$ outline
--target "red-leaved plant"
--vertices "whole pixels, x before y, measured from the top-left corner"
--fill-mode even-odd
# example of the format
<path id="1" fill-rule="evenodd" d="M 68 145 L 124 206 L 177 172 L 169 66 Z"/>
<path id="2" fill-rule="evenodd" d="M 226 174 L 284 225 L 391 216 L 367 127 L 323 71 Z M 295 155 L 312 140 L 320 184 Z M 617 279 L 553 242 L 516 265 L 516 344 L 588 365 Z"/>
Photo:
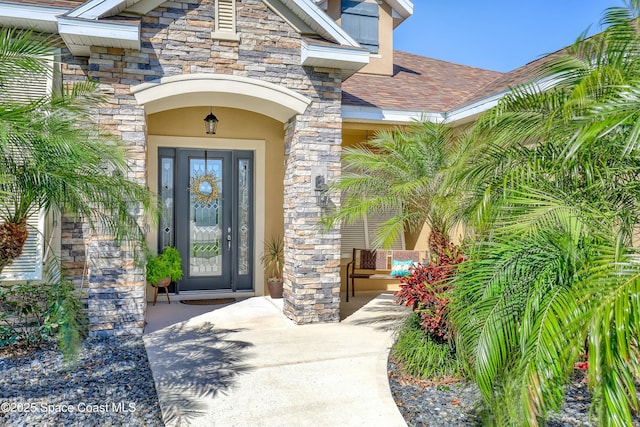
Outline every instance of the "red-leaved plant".
<path id="1" fill-rule="evenodd" d="M 449 299 L 450 279 L 455 273 L 456 265 L 461 263 L 464 259 L 461 249 L 450 242 L 448 246 L 441 254 L 436 256 L 426 264 L 421 264 L 410 269 L 410 274 L 401 279 L 400 290 L 395 292 L 397 298 L 396 302 L 412 308 L 420 317 L 420 323 L 425 333 L 431 337 L 434 341 L 444 343 L 452 337 L 453 329 L 447 315 Z"/>

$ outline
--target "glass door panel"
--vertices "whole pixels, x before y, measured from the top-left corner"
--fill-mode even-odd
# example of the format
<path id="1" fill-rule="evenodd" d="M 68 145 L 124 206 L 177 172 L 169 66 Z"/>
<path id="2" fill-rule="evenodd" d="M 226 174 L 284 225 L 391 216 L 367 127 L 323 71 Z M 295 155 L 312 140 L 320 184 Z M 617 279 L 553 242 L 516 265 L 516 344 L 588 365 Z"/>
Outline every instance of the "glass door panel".
<path id="1" fill-rule="evenodd" d="M 231 152 L 226 151 L 179 149 L 177 153 L 178 171 L 176 198 L 176 243 L 183 260 L 184 277 L 180 282 L 180 290 L 211 290 L 232 289 L 231 268 L 231 243 L 227 230 L 231 228 L 232 200 L 232 181 Z"/>
<path id="2" fill-rule="evenodd" d="M 234 151 L 160 148 L 159 153 L 159 195 L 162 206 L 159 227 L 159 249 L 168 246 L 175 246 L 182 255 L 184 277 L 179 282 L 179 290 L 253 290 L 254 267 L 254 186 L 253 151 Z"/>
<path id="3" fill-rule="evenodd" d="M 189 275 L 194 277 L 201 276 L 222 276 L 222 262 L 224 254 L 222 250 L 222 236 L 224 199 L 222 198 L 223 188 L 223 164 L 222 159 L 210 159 L 189 158 L 190 191 L 189 210 Z"/>

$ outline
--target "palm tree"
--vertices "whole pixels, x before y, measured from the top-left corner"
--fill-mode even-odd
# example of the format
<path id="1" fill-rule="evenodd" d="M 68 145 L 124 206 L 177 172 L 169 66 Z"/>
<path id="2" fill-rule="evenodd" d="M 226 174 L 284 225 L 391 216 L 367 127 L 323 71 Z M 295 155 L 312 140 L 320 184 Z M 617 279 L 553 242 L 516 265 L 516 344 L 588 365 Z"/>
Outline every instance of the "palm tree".
<path id="1" fill-rule="evenodd" d="M 343 174 L 333 188 L 342 192 L 342 205 L 334 212 L 328 214 L 322 219 L 329 224 L 339 221 L 351 222 L 363 218 L 369 213 L 394 211 L 398 212 L 381 226 L 374 242 L 374 247 L 388 247 L 396 241 L 404 231 L 418 231 L 426 222 L 431 226 L 430 247 L 433 253 L 438 254 L 446 248 L 449 241 L 449 229 L 453 221 L 446 204 L 451 195 L 442 185 L 443 171 L 448 165 L 455 149 L 452 129 L 445 125 L 428 122 L 416 122 L 407 128 L 379 132 L 374 139 L 362 144 L 344 149 L 343 160 Z"/>
<path id="2" fill-rule="evenodd" d="M 640 254 L 632 239 L 640 220 L 640 96 L 640 33 L 637 26 L 640 0 L 631 0 L 625 8 L 608 8 L 603 21 L 611 27 L 601 35 L 583 40 L 544 67 L 542 77 L 555 84 L 548 91 L 534 84 L 516 89 L 479 122 L 474 132 L 474 145 L 468 145 L 461 167 L 451 177 L 469 197 L 465 205 L 468 224 L 477 230 L 478 239 L 467 261 L 454 280 L 456 296 L 452 310 L 457 330 L 457 349 L 477 381 L 497 425 L 516 424 L 537 425 L 562 404 L 563 390 L 575 363 L 588 341 L 588 378 L 599 425 L 632 425 L 632 412 L 640 410 L 635 384 L 640 378 Z"/>
<path id="3" fill-rule="evenodd" d="M 145 187 L 130 180 L 125 147 L 113 139 L 101 134 L 91 121 L 90 112 L 103 100 L 94 82 L 80 82 L 61 92 L 30 101 L 13 101 L 1 92 L 7 88 L 9 77 L 19 77 L 53 72 L 49 62 L 54 52 L 50 42 L 33 34 L 4 28 L 0 30 L 0 159 L 0 258 L 0 272 L 20 255 L 29 231 L 26 224 L 27 218 L 36 211 L 58 209 L 74 218 L 86 220 L 93 230 L 97 228 L 111 234 L 116 240 L 131 239 L 143 242 L 144 232 L 138 223 L 139 215 L 135 206 L 141 206 L 146 212 L 151 208 L 151 197 Z"/>

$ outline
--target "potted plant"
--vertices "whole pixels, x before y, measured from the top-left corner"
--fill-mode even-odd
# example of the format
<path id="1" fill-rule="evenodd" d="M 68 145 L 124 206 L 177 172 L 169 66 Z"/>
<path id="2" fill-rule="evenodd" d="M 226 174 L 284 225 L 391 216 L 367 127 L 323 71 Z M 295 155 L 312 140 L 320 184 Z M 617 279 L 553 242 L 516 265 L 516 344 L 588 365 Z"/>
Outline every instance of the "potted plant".
<path id="1" fill-rule="evenodd" d="M 284 263 L 284 244 L 281 236 L 277 236 L 275 237 L 271 237 L 264 245 L 264 251 L 261 257 L 261 261 L 265 270 L 270 271 L 270 275 L 267 280 L 269 291 L 272 298 L 282 298 L 283 290 L 283 281 L 282 274 Z"/>
<path id="2" fill-rule="evenodd" d="M 183 274 L 182 267 L 182 262 L 180 254 L 177 249 L 170 247 L 166 247 L 158 256 L 148 253 L 147 258 L 146 279 L 149 284 L 155 288 L 153 305 L 155 305 L 159 288 L 164 288 L 169 302 L 170 303 L 168 287 L 172 282 L 181 279 Z"/>

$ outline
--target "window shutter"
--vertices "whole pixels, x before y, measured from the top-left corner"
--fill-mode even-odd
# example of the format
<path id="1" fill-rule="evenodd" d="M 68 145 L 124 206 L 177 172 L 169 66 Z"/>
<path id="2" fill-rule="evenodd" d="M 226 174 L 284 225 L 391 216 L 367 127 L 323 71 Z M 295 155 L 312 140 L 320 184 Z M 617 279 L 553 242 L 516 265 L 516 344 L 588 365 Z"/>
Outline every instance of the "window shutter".
<path id="1" fill-rule="evenodd" d="M 236 33 L 236 27 L 235 23 L 236 19 L 235 14 L 235 0 L 216 0 L 216 25 L 215 32 L 225 32 Z"/>
<path id="2" fill-rule="evenodd" d="M 354 248 L 367 248 L 365 224 L 363 220 L 358 220 L 352 223 L 343 223 L 341 227 L 341 254 L 343 258 L 351 258 Z"/>
<path id="3" fill-rule="evenodd" d="M 341 16 L 342 28 L 358 42 L 363 47 L 368 49 L 372 52 L 378 52 L 379 42 L 378 25 L 379 27 L 379 7 L 377 3 L 367 3 L 360 1 L 346 0 L 342 0 L 342 14 Z"/>
<path id="4" fill-rule="evenodd" d="M 29 216 L 27 223 L 29 234 L 24 246 L 23 253 L 12 263 L 4 268 L 0 276 L 0 280 L 40 280 L 42 277 L 43 255 L 43 243 L 44 239 L 43 235 L 45 218 L 44 210 L 41 210 Z"/>

